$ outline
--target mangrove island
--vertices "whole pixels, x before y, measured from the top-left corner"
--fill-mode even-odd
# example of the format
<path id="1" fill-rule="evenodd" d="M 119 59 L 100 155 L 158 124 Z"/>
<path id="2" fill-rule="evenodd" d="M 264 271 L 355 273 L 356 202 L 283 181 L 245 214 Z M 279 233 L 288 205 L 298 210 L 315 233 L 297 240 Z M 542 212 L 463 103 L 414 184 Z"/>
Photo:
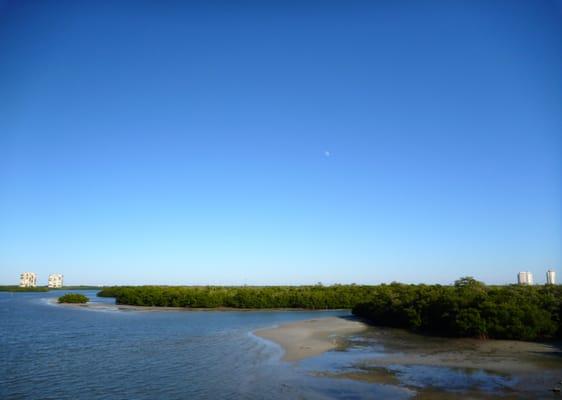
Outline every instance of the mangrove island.
<path id="1" fill-rule="evenodd" d="M 139 306 L 198 308 L 269 309 L 351 309 L 353 314 L 374 325 L 401 328 L 414 332 L 440 336 L 527 340 L 532 341 L 562 338 L 562 287 L 558 285 L 530 286 L 488 286 L 470 277 L 458 279 L 453 285 L 420 285 L 396 283 L 376 285 L 257 286 L 224 287 L 220 286 L 126 286 L 105 288 L 97 294 L 101 297 L 114 297 L 117 304 Z"/>

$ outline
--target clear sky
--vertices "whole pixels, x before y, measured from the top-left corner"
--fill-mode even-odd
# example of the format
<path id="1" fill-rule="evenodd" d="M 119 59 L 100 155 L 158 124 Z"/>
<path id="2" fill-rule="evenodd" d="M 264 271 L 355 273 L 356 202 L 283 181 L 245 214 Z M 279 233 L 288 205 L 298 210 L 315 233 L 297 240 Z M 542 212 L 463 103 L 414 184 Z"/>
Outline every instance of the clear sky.
<path id="1" fill-rule="evenodd" d="M 21 271 L 35 271 L 44 285 L 49 273 L 63 272 L 67 284 L 266 284 L 417 282 L 448 283 L 467 274 L 490 283 L 513 282 L 519 270 L 530 270 L 541 283 L 547 268 L 562 269 L 562 1 L 399 1 L 67 1 L 0 1 L 0 284 L 15 284 Z"/>

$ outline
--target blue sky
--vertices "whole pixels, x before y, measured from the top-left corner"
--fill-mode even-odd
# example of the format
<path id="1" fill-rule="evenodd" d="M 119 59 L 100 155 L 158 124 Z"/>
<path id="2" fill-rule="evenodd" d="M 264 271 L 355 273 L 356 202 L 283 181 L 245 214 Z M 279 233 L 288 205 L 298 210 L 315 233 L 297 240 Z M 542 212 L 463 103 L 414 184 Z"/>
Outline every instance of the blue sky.
<path id="1" fill-rule="evenodd" d="M 547 268 L 562 269 L 562 3 L 551 1 L 302 1 L 101 2 L 71 1 L 0 1 L 0 284 L 16 283 L 21 270 L 36 271 L 43 285 L 49 273 L 63 272 L 67 284 L 270 284 L 416 282 L 447 283 L 467 274 L 490 283 L 513 282 L 519 270 L 531 270 L 541 283 Z"/>

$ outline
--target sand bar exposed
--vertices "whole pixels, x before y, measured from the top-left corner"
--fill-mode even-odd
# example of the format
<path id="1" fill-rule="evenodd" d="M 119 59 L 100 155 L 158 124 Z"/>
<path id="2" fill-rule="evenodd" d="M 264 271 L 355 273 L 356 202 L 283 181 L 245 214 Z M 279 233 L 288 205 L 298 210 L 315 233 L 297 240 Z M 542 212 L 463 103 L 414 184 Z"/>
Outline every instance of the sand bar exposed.
<path id="1" fill-rule="evenodd" d="M 502 340 L 456 339 L 424 336 L 414 334 L 398 329 L 373 327 L 350 317 L 328 317 L 289 323 L 276 327 L 259 330 L 254 333 L 258 336 L 276 342 L 285 350 L 284 361 L 296 361 L 347 345 L 346 337 L 362 332 L 354 341 L 361 342 L 363 338 L 382 347 L 377 357 L 368 366 L 384 367 L 397 364 L 404 365 L 430 365 L 463 368 L 474 368 L 509 373 L 516 371 L 533 371 L 539 368 L 562 368 L 562 348 L 560 343 L 542 343 Z"/>
<path id="2" fill-rule="evenodd" d="M 58 303 L 57 298 L 52 298 L 48 300 L 48 304 L 64 307 L 80 308 L 99 311 L 127 311 L 150 312 L 310 312 L 310 309 L 300 308 L 246 308 L 224 307 L 208 307 L 204 308 L 190 307 L 178 307 L 156 306 L 142 306 L 117 304 L 106 302 L 70 303 Z M 326 310 L 313 310 L 319 313 L 326 312 L 341 311 L 343 310 L 330 309 Z"/>
<path id="3" fill-rule="evenodd" d="M 351 334 L 358 333 L 367 329 L 367 325 L 363 323 L 349 318 L 331 317 L 327 317 L 286 324 L 273 328 L 259 330 L 254 333 L 258 336 L 273 341 L 281 345 L 285 351 L 283 360 L 288 361 L 296 361 L 305 358 L 321 354 L 325 352 L 336 348 L 341 345 L 344 337 Z"/>
<path id="4" fill-rule="evenodd" d="M 354 363 L 352 368 L 347 367 L 339 371 L 317 371 L 312 375 L 333 378 L 340 378 L 387 385 L 400 385 L 416 392 L 419 398 L 457 398 L 458 393 L 449 392 L 450 386 L 458 383 L 461 370 L 463 375 L 461 380 L 473 382 L 474 387 L 461 387 L 466 398 L 481 399 L 493 398 L 500 394 L 506 398 L 522 399 L 549 398 L 556 395 L 552 390 L 562 384 L 562 342 L 539 343 L 501 340 L 458 339 L 423 336 L 398 329 L 367 326 L 356 319 L 340 317 L 329 317 L 286 324 L 277 327 L 255 331 L 256 335 L 275 342 L 282 346 L 285 351 L 283 359 L 287 361 L 296 361 L 338 348 L 344 349 L 348 346 L 365 348 L 371 355 Z M 420 389 L 419 384 L 408 381 L 418 373 L 426 386 Z M 423 371 L 429 371 L 436 376 L 428 380 Z M 420 367 L 442 368 L 438 370 L 419 369 Z M 494 389 L 482 389 L 483 382 Z M 407 371 L 402 368 L 415 367 Z M 469 378 L 474 373 L 475 379 Z M 411 375 L 403 372 L 410 371 Z"/>

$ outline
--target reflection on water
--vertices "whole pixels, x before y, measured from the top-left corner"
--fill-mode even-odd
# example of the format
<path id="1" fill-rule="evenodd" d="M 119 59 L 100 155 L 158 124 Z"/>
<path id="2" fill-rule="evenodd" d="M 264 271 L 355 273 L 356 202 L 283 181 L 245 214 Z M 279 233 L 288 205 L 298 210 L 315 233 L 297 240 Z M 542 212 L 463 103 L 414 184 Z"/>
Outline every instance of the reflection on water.
<path id="1" fill-rule="evenodd" d="M 371 366 L 374 360 L 384 357 L 385 353 L 380 344 L 375 344 L 371 346 L 352 346 L 343 351 L 329 352 L 321 356 L 304 360 L 299 363 L 299 367 L 302 371 L 315 376 L 333 378 L 344 378 L 367 382 L 374 384 L 392 385 L 410 389 L 404 393 L 414 394 L 417 389 L 431 388 L 454 392 L 473 391 L 479 391 L 498 394 L 506 390 L 513 389 L 518 380 L 509 375 L 496 373 L 479 369 L 457 368 L 420 365 L 387 365 L 383 367 Z"/>
<path id="2" fill-rule="evenodd" d="M 371 328 L 360 335 L 349 337 L 344 351 L 329 352 L 319 357 L 302 361 L 300 368 L 317 377 L 348 379 L 379 385 L 388 385 L 406 389 L 417 398 L 439 399 L 460 397 L 475 399 L 503 398 L 532 399 L 560 398 L 552 389 L 562 384 L 562 359 L 559 351 L 560 343 L 545 344 L 503 341 L 482 341 L 471 339 L 451 339 L 416 335 L 400 330 L 388 328 Z"/>
<path id="3" fill-rule="evenodd" d="M 125 311 L 115 306 L 113 299 L 96 297 L 94 291 L 83 291 L 94 304 L 88 308 L 56 304 L 56 298 L 65 292 L 0 294 L 0 399 L 189 399 L 194 398 L 217 399 L 292 399 L 296 398 L 317 399 L 341 398 L 350 399 L 388 398 L 392 399 L 411 398 L 428 387 L 453 391 L 480 390 L 491 393 L 513 388 L 517 381 L 508 375 L 493 374 L 479 370 L 465 370 L 435 366 L 390 364 L 383 367 L 373 366 L 373 360 L 381 359 L 389 350 L 378 337 L 367 334 L 349 338 L 346 347 L 295 363 L 281 362 L 282 350 L 279 346 L 255 336 L 251 332 L 256 329 L 298 320 L 350 314 L 346 312 L 245 312 Z"/>
<path id="4" fill-rule="evenodd" d="M 507 375 L 496 374 L 479 370 L 462 368 L 448 368 L 442 367 L 413 365 L 409 366 L 395 365 L 391 365 L 387 369 L 393 373 L 406 385 L 421 388 L 433 387 L 438 388 L 446 388 L 453 391 L 474 390 L 478 390 L 490 392 L 494 392 L 513 388 L 516 382 L 516 380 Z"/>
<path id="5" fill-rule="evenodd" d="M 387 389 L 374 389 L 369 385 L 359 382 L 325 381 L 302 373 L 292 365 L 280 362 L 282 351 L 278 346 L 254 336 L 250 332 L 256 329 L 291 321 L 337 315 L 347 315 L 347 312 L 167 312 L 121 311 L 116 308 L 112 299 L 95 297 L 95 291 L 82 291 L 95 303 L 95 307 L 85 308 L 78 306 L 57 305 L 55 299 L 65 292 L 58 291 L 45 293 L 0 293 L 0 399 L 154 399 L 161 398 L 174 399 L 205 398 L 212 399 L 245 398 L 249 399 L 328 398 L 338 397 L 367 398 L 374 393 L 387 393 Z"/>

